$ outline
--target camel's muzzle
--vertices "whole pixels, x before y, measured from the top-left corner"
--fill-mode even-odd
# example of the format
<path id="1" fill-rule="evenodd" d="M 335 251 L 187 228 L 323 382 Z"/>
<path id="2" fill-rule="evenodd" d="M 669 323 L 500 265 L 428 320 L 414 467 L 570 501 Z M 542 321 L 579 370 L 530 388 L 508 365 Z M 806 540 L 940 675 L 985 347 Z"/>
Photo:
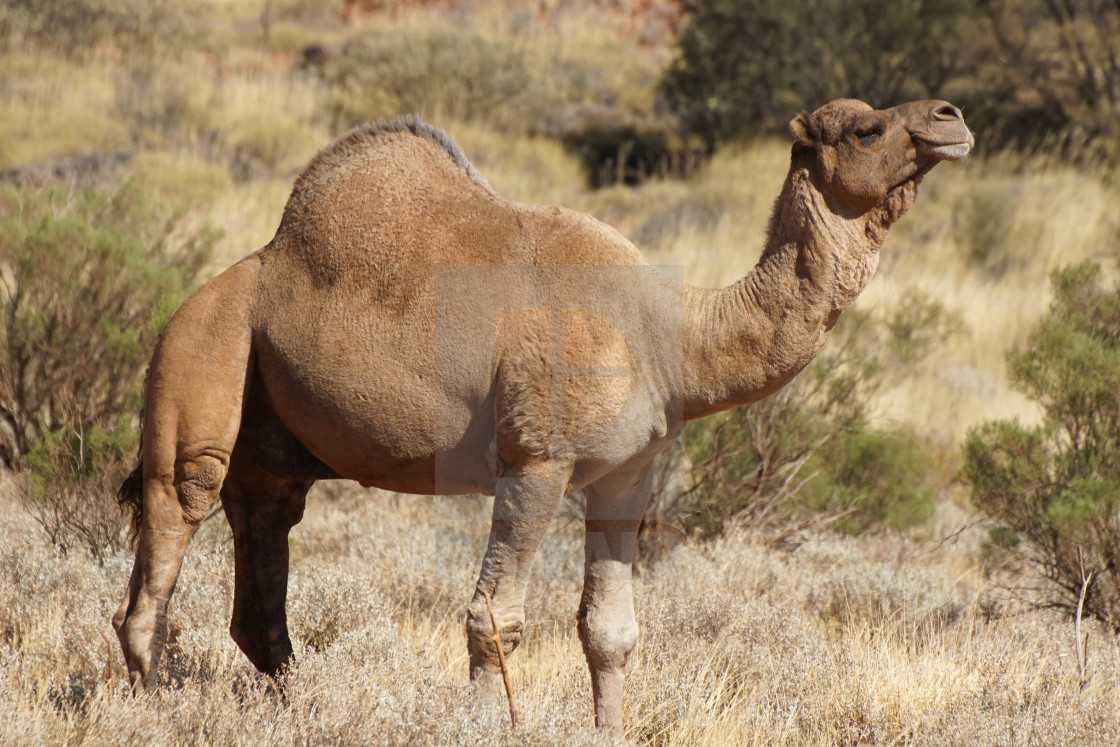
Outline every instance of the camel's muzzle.
<path id="1" fill-rule="evenodd" d="M 931 156 L 938 160 L 960 160 L 969 154 L 975 145 L 975 139 L 965 123 L 961 111 L 956 107 L 944 101 L 929 102 L 928 119 L 921 126 L 911 129 L 911 137 L 917 148 L 920 156 Z"/>

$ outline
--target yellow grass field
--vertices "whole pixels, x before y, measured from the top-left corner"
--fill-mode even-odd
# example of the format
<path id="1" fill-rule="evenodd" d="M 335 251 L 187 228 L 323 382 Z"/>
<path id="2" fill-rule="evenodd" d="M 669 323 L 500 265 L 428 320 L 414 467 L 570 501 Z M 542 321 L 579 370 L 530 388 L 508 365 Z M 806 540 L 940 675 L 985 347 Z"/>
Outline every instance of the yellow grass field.
<path id="1" fill-rule="evenodd" d="M 160 692 L 131 698 L 110 617 L 123 596 L 133 556 L 119 553 L 100 566 L 81 552 L 60 555 L 21 502 L 25 476 L 0 473 L 0 744 L 607 744 L 593 729 L 590 682 L 574 626 L 582 576 L 582 527 L 559 517 L 545 542 L 529 593 L 526 639 L 510 662 L 522 726 L 511 731 L 503 701 L 482 711 L 470 707 L 464 620 L 488 531 L 489 499 L 400 496 L 343 484 L 318 484 L 290 541 L 293 562 L 287 614 L 297 655 L 280 688 L 259 676 L 228 636 L 233 584 L 232 538 L 221 514 L 207 520 L 190 549 L 169 613 L 170 636 Z M 1116 745 L 1120 739 L 1120 639 L 1088 619 L 1088 681 L 1079 683 L 1073 619 L 1032 605 L 1033 576 L 985 573 L 984 536 L 960 486 L 946 478 L 934 523 L 908 535 L 881 532 L 856 538 L 810 529 L 777 544 L 763 531 L 736 530 L 713 542 L 685 541 L 641 576 L 636 593 L 641 634 L 627 686 L 627 739 L 661 745 Z M 271 239 L 293 179 L 311 156 L 340 132 L 324 111 L 333 104 L 317 77 L 295 71 L 301 46 L 318 41 L 334 48 L 361 32 L 423 34 L 462 28 L 508 41 L 533 64 L 608 70 L 593 85 L 621 99 L 646 100 L 668 51 L 623 43 L 588 10 L 559 13 L 545 26 L 518 12 L 534 4 L 502 1 L 475 11 L 418 11 L 367 17 L 355 28 L 341 26 L 327 0 L 277 0 L 268 49 L 261 43 L 260 2 L 213 0 L 192 4 L 206 34 L 170 52 L 125 53 L 103 44 L 79 60 L 23 43 L 0 50 L 0 170 L 91 151 L 135 151 L 114 179 L 130 179 L 224 233 L 209 270 L 217 272 Z M 1107 169 L 1079 169 L 1053 159 L 996 156 L 941 166 L 926 179 L 914 210 L 891 232 L 877 275 L 856 308 L 887 316 L 904 295 L 926 294 L 963 319 L 962 329 L 920 366 L 889 381 L 872 405 L 879 420 L 910 423 L 943 453 L 944 471 L 951 476 L 967 428 L 994 417 L 1038 418 L 1035 408 L 1006 383 L 1003 351 L 1021 343 L 1049 304 L 1048 274 L 1063 264 L 1094 258 L 1115 271 L 1120 241 L 1120 179 Z M 589 212 L 631 237 L 655 264 L 680 265 L 688 282 L 720 286 L 748 272 L 759 254 L 770 209 L 788 166 L 788 143 L 768 139 L 723 149 L 692 178 L 590 191 L 578 164 L 556 141 L 452 111 L 423 113 L 450 133 L 500 194 L 520 201 L 564 205 Z"/>
<path id="2" fill-rule="evenodd" d="M 593 732 L 589 681 L 575 629 L 583 542 L 578 524 L 557 520 L 542 550 L 527 601 L 527 637 L 511 660 L 511 675 L 522 724 L 512 731 L 503 701 L 484 712 L 471 709 L 463 619 L 487 533 L 483 501 L 393 495 L 343 486 L 313 492 L 305 521 L 293 531 L 289 619 L 297 654 L 280 694 L 257 675 L 226 633 L 232 601 L 232 540 L 220 519 L 211 520 L 192 544 L 172 605 L 163 690 L 151 696 L 128 697 L 109 620 L 123 590 L 132 559 L 121 554 L 100 567 L 81 556 L 59 557 L 27 516 L 10 506 L 0 518 L 0 739 L 2 744 L 610 744 Z M 1089 684 L 1079 692 L 1072 623 L 1051 612 L 1030 609 L 991 587 L 978 570 L 976 532 L 940 544 L 887 535 L 854 539 L 812 533 L 781 549 L 763 547 L 758 536 L 731 535 L 712 545 L 684 544 L 638 581 L 637 601 L 642 635 L 631 665 L 626 704 L 627 736 L 637 743 L 683 745 L 1006 744 L 1114 744 L 1120 725 L 1120 649 L 1113 635 L 1089 622 Z"/>

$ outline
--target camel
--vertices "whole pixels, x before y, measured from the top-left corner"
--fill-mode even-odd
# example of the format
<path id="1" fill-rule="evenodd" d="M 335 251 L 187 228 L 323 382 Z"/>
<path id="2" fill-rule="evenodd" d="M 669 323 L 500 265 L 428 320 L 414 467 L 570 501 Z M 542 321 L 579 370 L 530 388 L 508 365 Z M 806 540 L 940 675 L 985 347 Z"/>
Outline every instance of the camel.
<path id="1" fill-rule="evenodd" d="M 136 557 L 125 600 L 113 617 L 134 689 L 154 688 L 165 637 L 167 606 L 190 538 L 219 496 L 235 537 L 235 585 L 230 635 L 259 671 L 278 675 L 293 656 L 286 618 L 289 531 L 302 517 L 307 491 L 317 479 L 345 478 L 405 494 L 493 494 L 492 527 L 466 620 L 471 680 L 481 695 L 498 694 L 502 677 L 486 599 L 490 597 L 505 656 L 521 642 L 529 567 L 561 497 L 586 489 L 585 579 L 576 625 L 590 671 L 596 726 L 621 731 L 624 673 L 638 638 L 631 585 L 635 540 L 651 486 L 651 462 L 693 419 L 759 400 L 777 390 L 807 365 L 872 276 L 889 227 L 911 207 L 922 177 L 937 163 L 966 156 L 975 142 L 958 109 L 944 101 L 918 101 L 883 110 L 845 98 L 793 119 L 791 167 L 773 210 L 761 259 L 746 277 L 723 289 L 701 289 L 644 262 L 637 249 L 617 231 L 578 211 L 513 203 L 499 196 L 446 134 L 412 115 L 355 129 L 319 153 L 297 179 L 272 242 L 209 281 L 182 304 L 157 343 L 148 373 L 139 465 L 120 490 L 134 514 Z"/>

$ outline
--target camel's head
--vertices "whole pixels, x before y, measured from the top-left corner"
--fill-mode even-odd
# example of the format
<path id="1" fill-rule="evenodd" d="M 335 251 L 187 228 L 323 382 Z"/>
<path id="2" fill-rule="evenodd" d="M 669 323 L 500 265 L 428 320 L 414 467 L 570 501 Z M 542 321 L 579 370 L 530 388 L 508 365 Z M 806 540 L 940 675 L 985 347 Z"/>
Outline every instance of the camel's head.
<path id="1" fill-rule="evenodd" d="M 848 207 L 861 214 L 883 204 L 896 188 L 916 181 L 940 161 L 960 159 L 967 155 L 974 145 L 974 138 L 964 122 L 960 110 L 947 102 L 931 100 L 917 101 L 877 111 L 863 101 L 839 98 L 810 114 L 801 114 L 789 124 L 795 141 L 794 153 L 815 153 L 811 163 L 817 184 Z M 909 197 L 905 202 L 912 200 L 913 190 L 905 190 Z"/>

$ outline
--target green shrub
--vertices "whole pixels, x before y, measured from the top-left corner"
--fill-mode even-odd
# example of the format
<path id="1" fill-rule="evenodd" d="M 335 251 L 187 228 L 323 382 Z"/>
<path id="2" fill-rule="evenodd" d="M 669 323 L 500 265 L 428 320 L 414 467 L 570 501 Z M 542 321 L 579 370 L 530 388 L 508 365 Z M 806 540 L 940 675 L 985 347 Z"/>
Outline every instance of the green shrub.
<path id="1" fill-rule="evenodd" d="M 1082 587 L 1082 571 L 1095 574 L 1084 604 L 1087 611 L 1120 632 L 1120 449 L 1120 285 L 1108 288 L 1099 266 L 1090 262 L 1059 271 L 1052 275 L 1055 297 L 1050 313 L 1031 334 L 1023 351 L 1008 353 L 1009 374 L 1015 387 L 1043 407 L 1043 423 L 1030 427 L 1015 421 L 990 421 L 971 431 L 966 439 L 963 477 L 971 487 L 973 503 L 996 523 L 991 536 L 992 544 L 1032 564 L 1051 584 L 1045 603 L 1074 609 Z"/>
<path id="2" fill-rule="evenodd" d="M 846 430 L 838 433 L 814 455 L 813 466 L 817 472 L 794 499 L 795 505 L 807 514 L 837 515 L 850 510 L 835 526 L 841 530 L 854 533 L 881 527 L 903 530 L 927 523 L 934 515 L 936 494 L 930 484 L 930 476 L 935 466 L 930 447 L 910 428 L 896 427 L 883 430 L 875 429 Z"/>
<path id="3" fill-rule="evenodd" d="M 424 33 L 403 33 L 397 31 L 364 34 L 348 43 L 336 68 L 328 77 L 332 92 L 327 106 L 339 127 L 354 126 L 368 120 L 415 112 L 432 121 L 444 119 L 486 123 L 503 130 L 523 132 L 538 118 L 548 96 L 548 86 L 533 78 L 524 56 L 510 45 L 472 33 L 443 31 Z"/>
<path id="4" fill-rule="evenodd" d="M 1092 0 L 933 0 L 901 3 L 884 0 L 804 0 L 779 4 L 758 0 L 698 0 L 689 4 L 692 18 L 679 39 L 676 56 L 664 72 L 658 89 L 687 132 L 703 137 L 710 150 L 731 139 L 783 126 L 798 109 L 812 109 L 838 96 L 862 98 L 878 108 L 917 98 L 948 98 L 961 106 L 984 149 L 1046 150 L 1085 164 L 1120 158 L 1120 5 Z"/>
<path id="5" fill-rule="evenodd" d="M 138 410 L 142 375 L 159 324 L 193 286 L 218 237 L 215 229 L 184 224 L 180 213 L 158 204 L 129 183 L 114 190 L 52 188 L 25 191 L 9 186 L 0 189 L 0 408 L 11 417 L 19 453 L 27 453 L 33 442 L 62 429 L 86 428 Z"/>
<path id="6" fill-rule="evenodd" d="M 1015 146 L 1021 149 L 1043 148 L 1078 161 L 1099 163 L 1101 157 L 1117 159 L 1120 152 L 1120 4 L 1085 0 L 989 0 L 979 5 L 967 51 L 970 74 L 960 81 L 958 103 L 965 107 L 974 129 L 999 147 Z"/>
<path id="7" fill-rule="evenodd" d="M 579 158 L 588 176 L 589 186 L 595 188 L 617 184 L 635 185 L 654 175 L 665 175 L 670 152 L 661 133 L 646 133 L 631 125 L 615 126 L 593 126 L 567 137 L 564 145 Z"/>
<path id="8" fill-rule="evenodd" d="M 33 445 L 24 462 L 29 474 L 28 508 L 51 542 L 63 555 L 82 548 L 101 565 L 107 556 L 124 547 L 124 516 L 116 500 L 117 489 L 129 471 L 138 436 L 125 415 L 106 425 L 85 425 L 79 417 L 68 427 L 47 433 Z"/>
<path id="9" fill-rule="evenodd" d="M 7 0 L 0 3 L 0 46 L 7 46 L 19 41 L 35 43 L 63 55 L 79 57 L 91 55 L 97 46 L 110 43 L 122 48 L 157 50 L 162 54 L 201 38 L 204 28 L 200 25 L 207 15 L 193 12 L 187 4 L 141 0 Z"/>
<path id="10" fill-rule="evenodd" d="M 800 492 L 814 472 L 806 467 L 820 449 L 840 432 L 861 426 L 866 420 L 864 405 L 868 394 L 879 374 L 874 359 L 845 359 L 844 352 L 823 352 L 797 379 L 776 394 L 760 402 L 689 424 L 682 438 L 686 455 L 695 466 L 690 487 L 680 507 L 686 529 L 707 535 L 719 533 L 732 520 L 753 524 L 791 517 L 789 497 Z M 848 338 L 852 322 L 836 336 Z"/>
<path id="11" fill-rule="evenodd" d="M 645 58 L 586 38 L 570 45 L 545 41 L 533 46 L 475 32 L 438 29 L 363 33 L 345 44 L 339 57 L 323 64 L 324 78 L 329 90 L 327 105 L 335 129 L 405 113 L 417 113 L 436 124 L 449 122 L 480 124 L 507 134 L 538 134 L 556 138 L 580 154 L 596 140 L 607 140 L 613 158 L 626 141 L 631 150 L 651 147 L 664 150 L 676 137 L 652 112 L 658 69 Z M 630 170 L 637 175 L 659 170 L 664 154 L 638 155 Z"/>

